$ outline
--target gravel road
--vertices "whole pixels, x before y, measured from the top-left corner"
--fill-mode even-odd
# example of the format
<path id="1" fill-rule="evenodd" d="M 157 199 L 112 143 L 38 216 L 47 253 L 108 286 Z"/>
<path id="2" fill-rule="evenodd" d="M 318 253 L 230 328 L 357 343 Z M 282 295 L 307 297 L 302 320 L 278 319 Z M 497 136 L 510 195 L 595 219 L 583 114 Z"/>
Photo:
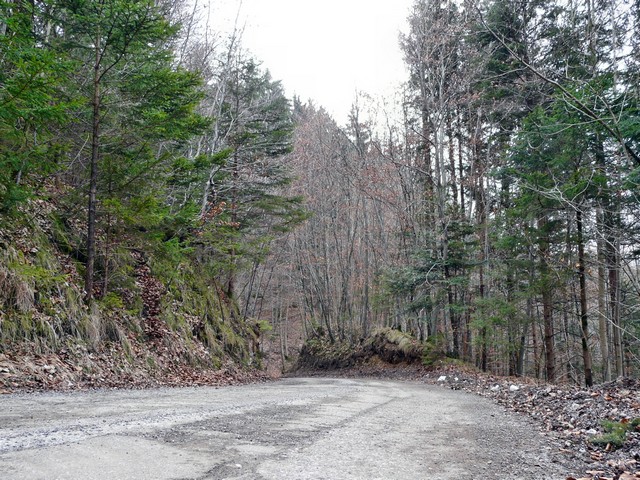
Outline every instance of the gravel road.
<path id="1" fill-rule="evenodd" d="M 0 478 L 4 480 L 107 479 L 212 479 L 281 480 L 430 479 L 564 479 L 562 466 L 550 460 L 554 447 L 524 419 L 508 413 L 491 402 L 470 394 L 418 383 L 368 380 L 297 378 L 267 384 L 220 388 L 197 388 L 4 395 L 0 397 Z"/>

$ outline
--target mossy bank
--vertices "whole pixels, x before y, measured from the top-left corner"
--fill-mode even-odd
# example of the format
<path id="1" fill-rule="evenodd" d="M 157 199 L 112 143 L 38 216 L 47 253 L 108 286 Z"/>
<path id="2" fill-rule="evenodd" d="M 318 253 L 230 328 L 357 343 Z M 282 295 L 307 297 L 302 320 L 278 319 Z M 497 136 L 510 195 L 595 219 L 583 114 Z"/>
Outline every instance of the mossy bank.
<path id="1" fill-rule="evenodd" d="M 25 204 L 19 216 L 3 218 L 0 229 L 0 389 L 6 391 L 18 389 L 71 388 L 109 386 L 138 386 L 160 384 L 226 383 L 248 377 L 260 377 L 259 325 L 241 318 L 235 301 L 229 297 L 204 262 L 196 261 L 197 249 L 184 247 L 175 242 L 128 234 L 117 239 L 103 242 L 111 250 L 101 257 L 109 260 L 98 265 L 103 281 L 96 286 L 93 301 L 86 303 L 82 280 L 84 271 L 82 221 L 57 206 L 54 200 L 38 199 Z"/>

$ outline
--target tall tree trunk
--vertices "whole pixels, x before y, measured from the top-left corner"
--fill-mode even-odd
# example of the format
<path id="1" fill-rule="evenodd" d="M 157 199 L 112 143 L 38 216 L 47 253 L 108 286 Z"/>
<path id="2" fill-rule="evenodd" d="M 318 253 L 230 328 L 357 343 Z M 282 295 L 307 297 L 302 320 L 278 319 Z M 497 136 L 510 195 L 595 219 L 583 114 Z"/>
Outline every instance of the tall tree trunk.
<path id="1" fill-rule="evenodd" d="M 460 319 L 460 315 L 455 310 L 455 302 L 454 289 L 449 280 L 451 277 L 450 268 L 445 265 L 445 277 L 447 280 L 447 285 L 446 287 L 449 318 L 451 323 L 453 347 L 453 358 L 460 358 L 460 342 L 461 338 Z"/>
<path id="2" fill-rule="evenodd" d="M 538 338 L 538 322 L 539 316 L 537 313 L 535 320 L 533 317 L 533 301 L 530 297 L 527 300 L 527 315 L 532 324 L 532 342 L 534 362 L 534 377 L 537 379 L 541 378 L 541 358 L 539 345 Z"/>
<path id="3" fill-rule="evenodd" d="M 369 294 L 369 289 L 371 276 L 370 273 L 370 251 L 369 242 L 366 242 L 364 249 L 364 266 L 363 264 L 364 276 L 363 280 L 364 282 L 361 310 L 361 335 L 365 338 L 369 335 L 371 319 L 370 317 Z M 364 234 L 367 240 L 370 233 L 368 216 L 367 211 L 367 203 L 366 199 L 363 199 L 363 220 Z"/>
<path id="4" fill-rule="evenodd" d="M 487 209 L 486 194 L 480 156 L 478 149 L 479 129 L 479 119 L 478 125 L 473 142 L 474 181 L 475 185 L 474 197 L 476 205 L 476 220 L 479 231 L 481 250 L 480 248 L 479 283 L 479 297 L 481 301 L 485 298 L 486 293 L 485 276 L 485 265 L 487 261 L 489 244 L 487 218 Z M 488 361 L 487 327 L 483 326 L 480 331 L 481 341 L 481 367 L 483 371 L 487 371 Z"/>
<path id="5" fill-rule="evenodd" d="M 596 217 L 598 234 L 597 247 L 598 271 L 598 310 L 599 342 L 602 359 L 603 382 L 611 381 L 611 366 L 608 337 L 609 339 L 608 317 L 606 305 L 606 274 L 605 270 L 606 258 L 606 249 L 604 237 L 604 216 L 601 205 L 599 205 L 596 212 Z"/>
<path id="6" fill-rule="evenodd" d="M 453 209 L 457 218 L 459 214 L 458 201 L 458 184 L 456 168 L 455 147 L 454 142 L 455 136 L 453 131 L 452 116 L 453 114 L 449 112 L 447 115 L 446 125 L 448 142 L 448 152 L 450 176 L 451 198 L 453 205 Z"/>
<path id="7" fill-rule="evenodd" d="M 605 199 L 604 220 L 605 237 L 606 241 L 609 288 L 610 308 L 610 317 L 612 326 L 613 340 L 613 351 L 615 360 L 616 376 L 624 376 L 624 367 L 622 341 L 622 335 L 620 317 L 620 273 L 621 269 L 619 232 L 620 218 L 619 202 L 613 199 L 612 196 L 607 194 Z"/>
<path id="8" fill-rule="evenodd" d="M 620 263 L 620 258 L 617 246 L 617 239 L 612 237 L 609 241 L 614 244 L 610 246 L 609 267 L 609 282 L 610 304 L 611 318 L 613 329 L 613 336 L 616 376 L 624 376 L 624 367 L 622 341 L 622 335 L 620 321 L 620 283 L 619 279 Z"/>
<path id="9" fill-rule="evenodd" d="M 87 302 L 91 302 L 93 298 L 94 278 L 94 271 L 96 252 L 96 216 L 97 188 L 99 161 L 100 133 L 100 120 L 101 94 L 100 87 L 101 75 L 100 71 L 101 59 L 101 36 L 99 31 L 95 38 L 95 53 L 94 72 L 92 85 L 93 89 L 92 96 L 92 136 L 90 170 L 87 227 L 87 238 L 86 242 L 87 254 L 87 261 L 85 275 L 85 297 Z"/>
<path id="10" fill-rule="evenodd" d="M 480 366 L 483 372 L 486 372 L 488 367 L 488 356 L 487 333 L 487 326 L 482 326 L 480 332 L 481 341 L 480 362 Z M 480 283 L 479 290 L 479 297 L 482 301 L 485 295 L 484 272 L 484 267 L 482 264 L 479 269 L 479 279 Z"/>
<path id="11" fill-rule="evenodd" d="M 545 361 L 545 368 L 546 378 L 548 382 L 555 382 L 555 338 L 553 315 L 553 294 L 550 279 L 550 268 L 548 263 L 549 249 L 548 226 L 546 213 L 543 213 L 538 219 L 538 227 L 541 237 L 539 244 L 540 264 L 540 270 L 542 289 L 543 317 L 544 333 Z"/>
<path id="12" fill-rule="evenodd" d="M 545 366 L 546 378 L 548 382 L 555 382 L 555 350 L 554 339 L 555 335 L 553 317 L 552 294 L 551 290 L 545 287 L 542 295 L 543 307 L 544 338 L 545 356 Z"/>
<path id="13" fill-rule="evenodd" d="M 589 334 L 588 329 L 588 320 L 587 299 L 585 265 L 585 255 L 583 231 L 583 225 L 582 212 L 578 209 L 576 212 L 576 218 L 578 249 L 578 269 L 580 293 L 580 310 L 582 341 L 582 350 L 585 380 L 585 385 L 590 388 L 593 384 L 592 369 L 592 361 L 588 343 Z"/>
<path id="14" fill-rule="evenodd" d="M 463 148 L 462 135 L 463 123 L 460 118 L 461 114 L 459 110 L 458 115 L 458 127 L 459 131 L 457 135 L 458 149 L 458 176 L 460 187 L 460 214 L 462 219 L 466 219 L 465 200 L 465 191 L 464 187 L 465 181 L 463 158 Z"/>
<path id="15" fill-rule="evenodd" d="M 520 342 L 520 330 L 516 320 L 514 312 L 510 311 L 506 317 L 507 325 L 508 341 L 509 363 L 508 361 L 509 376 L 519 376 Z M 507 289 L 506 300 L 509 305 L 514 304 L 513 294 L 515 287 L 514 271 L 510 268 L 506 274 L 506 285 Z"/>

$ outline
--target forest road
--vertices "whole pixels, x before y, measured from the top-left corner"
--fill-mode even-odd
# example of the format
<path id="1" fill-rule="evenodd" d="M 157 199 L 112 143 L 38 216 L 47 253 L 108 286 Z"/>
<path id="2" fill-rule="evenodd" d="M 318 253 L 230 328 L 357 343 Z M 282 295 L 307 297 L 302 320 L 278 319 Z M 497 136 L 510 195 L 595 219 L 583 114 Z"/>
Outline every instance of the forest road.
<path id="1" fill-rule="evenodd" d="M 430 385 L 408 382 L 357 379 L 293 378 L 266 384 L 219 388 L 195 388 L 0 395 L 0 480 L 186 479 L 310 480 L 393 479 L 565 479 L 561 465 L 551 461 L 556 448 L 526 421 L 477 396 Z"/>

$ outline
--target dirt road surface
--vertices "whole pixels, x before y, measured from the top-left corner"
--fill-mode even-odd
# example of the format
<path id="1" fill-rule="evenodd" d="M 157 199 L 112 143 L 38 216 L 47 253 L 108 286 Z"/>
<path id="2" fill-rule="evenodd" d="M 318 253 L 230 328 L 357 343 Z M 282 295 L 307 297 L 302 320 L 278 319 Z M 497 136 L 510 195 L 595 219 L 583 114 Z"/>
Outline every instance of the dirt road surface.
<path id="1" fill-rule="evenodd" d="M 5 395 L 0 398 L 0 478 L 4 480 L 189 479 L 303 480 L 410 479 L 563 479 L 566 473 L 551 457 L 556 448 L 522 418 L 509 414 L 487 400 L 465 393 L 418 383 L 316 378 L 312 379 L 289 379 L 267 384 L 220 388 L 200 388 Z"/>

